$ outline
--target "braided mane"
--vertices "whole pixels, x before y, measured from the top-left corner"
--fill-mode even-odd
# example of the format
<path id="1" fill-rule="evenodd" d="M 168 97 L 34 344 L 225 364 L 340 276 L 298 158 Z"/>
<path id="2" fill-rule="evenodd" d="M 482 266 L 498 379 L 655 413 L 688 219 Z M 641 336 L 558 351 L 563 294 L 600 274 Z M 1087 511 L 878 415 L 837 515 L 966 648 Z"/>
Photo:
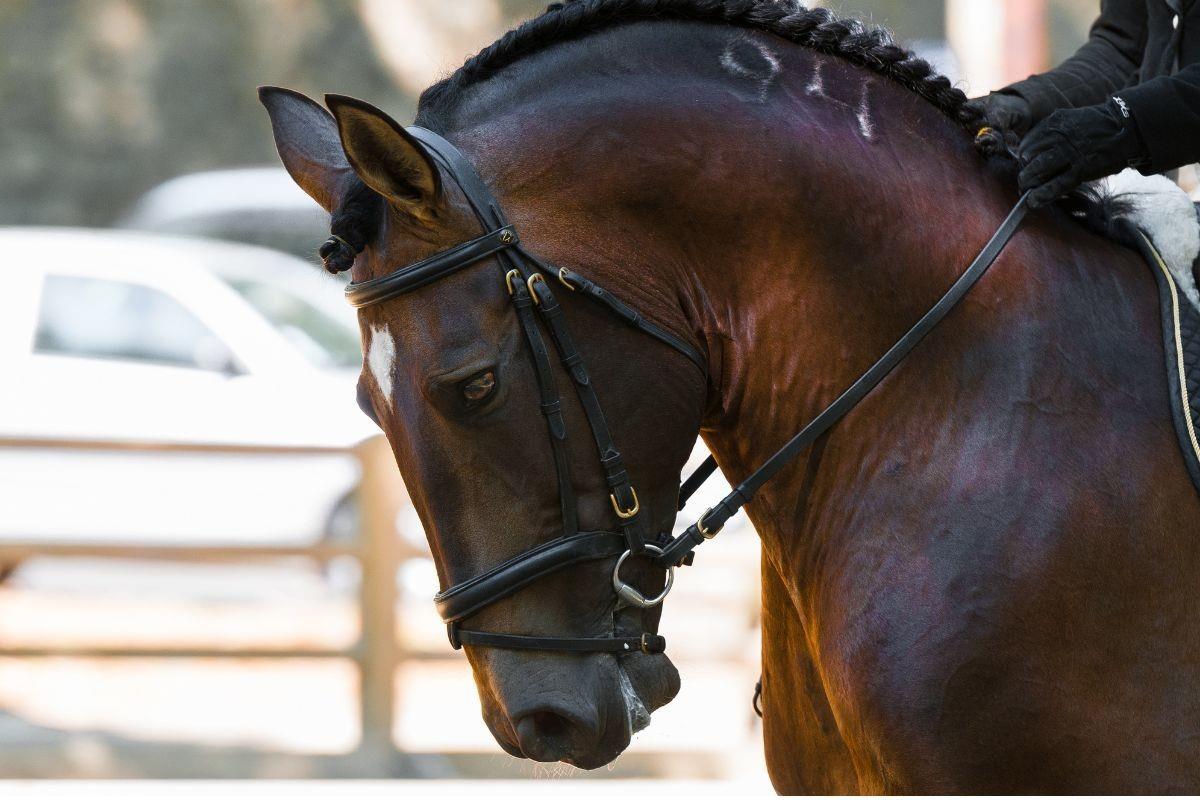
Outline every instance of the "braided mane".
<path id="1" fill-rule="evenodd" d="M 680 20 L 718 23 L 768 32 L 804 47 L 845 59 L 859 66 L 886 77 L 917 93 L 967 130 L 974 132 L 979 118 L 963 108 L 968 98 L 944 76 L 937 74 L 927 62 L 897 44 L 886 30 L 868 27 L 855 19 L 841 18 L 825 8 L 808 9 L 793 0 L 568 0 L 550 5 L 547 11 L 515 28 L 471 58 L 454 74 L 426 90 L 420 97 L 417 124 L 435 123 L 447 112 L 462 89 L 485 80 L 527 55 L 560 42 L 577 39 L 624 23 L 647 20 Z"/>
<path id="2" fill-rule="evenodd" d="M 567 0 L 551 4 L 543 14 L 522 24 L 473 56 L 448 78 L 428 88 L 420 97 L 415 124 L 436 130 L 445 130 L 445 122 L 465 87 L 482 82 L 527 55 L 565 41 L 578 39 L 602 30 L 637 21 L 670 20 L 709 22 L 768 32 L 806 48 L 838 57 L 894 81 L 921 96 L 972 135 L 980 125 L 980 118 L 965 107 L 967 96 L 925 61 L 897 44 L 886 30 L 868 27 L 858 20 L 841 18 L 825 8 L 805 8 L 796 0 Z M 321 255 L 329 272 L 346 271 L 377 229 L 383 206 L 380 198 L 364 186 L 350 194 L 333 216 L 332 237 L 323 245 Z M 1122 242 L 1122 228 L 1113 224 L 1121 212 L 1120 199 L 1101 195 L 1085 185 L 1059 202 L 1059 206 L 1090 230 Z M 982 148 L 988 155 L 998 155 L 1008 173 L 1014 174 L 1016 165 L 1000 148 Z"/>

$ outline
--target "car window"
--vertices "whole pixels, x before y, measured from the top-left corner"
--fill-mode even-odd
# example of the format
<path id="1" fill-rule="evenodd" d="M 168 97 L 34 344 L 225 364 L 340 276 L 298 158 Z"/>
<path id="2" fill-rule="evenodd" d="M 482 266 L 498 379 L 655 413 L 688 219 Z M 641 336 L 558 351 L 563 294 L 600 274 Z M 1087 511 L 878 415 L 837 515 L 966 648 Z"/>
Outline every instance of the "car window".
<path id="1" fill-rule="evenodd" d="M 310 363 L 320 368 L 357 368 L 363 363 L 358 332 L 297 295 L 273 283 L 232 278 L 228 283 L 302 351 Z"/>
<path id="2" fill-rule="evenodd" d="M 44 283 L 35 341 L 35 352 L 81 357 L 134 361 L 218 371 L 236 371 L 235 361 L 227 346 L 185 307 L 162 291 L 134 283 L 77 276 L 48 275 Z"/>

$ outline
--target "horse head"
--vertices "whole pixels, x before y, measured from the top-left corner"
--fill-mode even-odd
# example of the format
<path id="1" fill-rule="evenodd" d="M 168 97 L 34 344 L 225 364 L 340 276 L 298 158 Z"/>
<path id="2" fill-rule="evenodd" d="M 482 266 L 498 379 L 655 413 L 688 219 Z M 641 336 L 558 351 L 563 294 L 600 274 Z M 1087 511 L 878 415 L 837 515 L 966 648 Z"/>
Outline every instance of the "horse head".
<path id="1" fill-rule="evenodd" d="M 328 96 L 329 111 L 290 90 L 263 89 L 280 155 L 297 183 L 332 214 L 334 235 L 322 250 L 328 269 L 352 265 L 350 299 L 359 305 L 364 357 L 358 402 L 386 433 L 428 537 L 444 591 L 438 600 L 454 644 L 463 644 L 473 668 L 486 722 L 501 745 L 513 755 L 592 768 L 610 762 L 678 689 L 679 679 L 656 634 L 661 607 L 647 599 L 663 591 L 665 573 L 648 558 L 673 524 L 678 494 L 678 475 L 696 437 L 705 389 L 703 361 L 680 319 L 644 323 L 660 335 L 658 341 L 581 291 L 596 261 L 639 265 L 650 246 L 631 234 L 613 235 L 597 250 L 577 231 L 606 229 L 606 221 L 554 205 L 534 180 L 510 182 L 503 173 L 504 147 L 471 154 L 508 218 L 498 231 L 480 217 L 462 173 L 419 137 L 433 134 L 403 127 L 364 101 Z M 614 591 L 614 569 L 623 553 L 618 584 L 627 587 L 624 599 Z M 480 242 L 475 251 L 463 256 L 460 244 Z M 545 153 L 544 169 L 553 175 L 553 154 Z"/>

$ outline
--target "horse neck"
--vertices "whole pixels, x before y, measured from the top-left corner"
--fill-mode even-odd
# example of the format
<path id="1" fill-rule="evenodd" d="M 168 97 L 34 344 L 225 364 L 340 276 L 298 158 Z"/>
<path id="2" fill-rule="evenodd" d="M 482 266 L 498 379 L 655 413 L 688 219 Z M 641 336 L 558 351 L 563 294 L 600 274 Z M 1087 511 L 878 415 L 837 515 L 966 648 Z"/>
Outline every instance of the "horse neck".
<path id="1" fill-rule="evenodd" d="M 912 109 L 920 101 L 891 86 L 878 86 L 872 128 L 859 119 L 783 112 L 776 130 L 782 140 L 760 143 L 770 157 L 743 184 L 772 199 L 758 219 L 752 247 L 709 261 L 696 277 L 698 317 L 714 363 L 713 394 L 702 434 L 735 484 L 762 463 L 858 377 L 934 304 L 990 238 L 1016 198 L 986 167 L 965 135 L 931 109 Z M 1070 338 L 1071 315 L 1056 312 L 1056 305 L 1082 290 L 1083 273 L 1064 274 L 1049 292 L 1035 265 L 1066 247 L 1061 228 L 1028 224 L 991 273 L 898 370 L 905 378 L 890 377 L 832 434 L 774 478 L 747 509 L 782 573 L 796 575 L 795 561 L 803 561 L 808 510 L 826 499 L 812 481 L 821 458 L 858 493 L 871 490 L 859 481 L 885 468 L 898 449 L 917 446 L 907 438 L 934 432 L 929 426 L 948 413 L 986 413 L 990 397 L 1008 398 L 1030 386 L 1062 359 L 1054 344 Z M 896 101 L 895 118 L 928 126 L 919 136 L 902 124 L 889 127 L 887 101 Z M 884 436 L 892 416 L 909 422 Z"/>

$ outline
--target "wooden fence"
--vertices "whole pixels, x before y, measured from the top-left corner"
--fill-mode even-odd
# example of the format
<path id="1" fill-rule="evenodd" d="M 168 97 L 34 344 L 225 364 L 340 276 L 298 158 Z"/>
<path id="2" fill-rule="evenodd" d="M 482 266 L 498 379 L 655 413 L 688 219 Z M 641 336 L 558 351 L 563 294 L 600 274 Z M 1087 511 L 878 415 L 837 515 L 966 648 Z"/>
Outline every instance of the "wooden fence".
<path id="1" fill-rule="evenodd" d="M 395 708 L 395 671 L 401 658 L 422 657 L 416 653 L 401 654 L 396 630 L 398 597 L 396 572 L 404 559 L 425 555 L 403 543 L 396 530 L 396 514 L 407 500 L 386 440 L 380 435 L 348 448 L 159 443 L 131 441 L 68 440 L 0 437 L 0 448 L 128 453 L 263 455 L 284 456 L 342 455 L 357 459 L 361 470 L 357 496 L 361 522 L 357 540 L 348 544 L 320 543 L 295 546 L 253 545 L 213 546 L 26 541 L 0 540 L 0 565 L 33 558 L 68 557 L 159 560 L 179 562 L 240 562 L 298 557 L 322 561 L 350 555 L 362 565 L 359 594 L 360 634 L 356 643 L 347 648 L 196 648 L 192 647 L 48 646 L 26 647 L 0 645 L 0 657 L 163 658 L 319 658 L 352 659 L 360 672 L 359 698 L 361 730 L 359 755 L 380 761 L 396 754 L 392 736 Z"/>

